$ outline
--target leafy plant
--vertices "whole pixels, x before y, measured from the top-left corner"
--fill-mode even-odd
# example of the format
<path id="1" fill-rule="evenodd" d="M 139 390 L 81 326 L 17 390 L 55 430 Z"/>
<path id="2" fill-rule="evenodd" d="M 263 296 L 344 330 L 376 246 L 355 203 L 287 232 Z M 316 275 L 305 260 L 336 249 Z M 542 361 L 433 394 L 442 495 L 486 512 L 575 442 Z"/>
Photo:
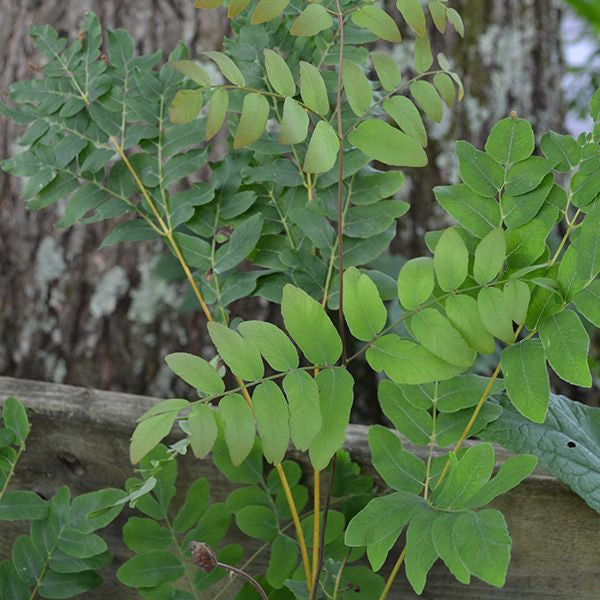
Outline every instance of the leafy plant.
<path id="1" fill-rule="evenodd" d="M 549 131 L 540 138 L 543 156 L 534 155 L 535 139 L 530 123 L 514 114 L 495 124 L 482 151 L 463 140 L 455 144 L 461 183 L 434 189 L 437 202 L 458 224 L 424 236 L 431 255 L 406 261 L 395 281 L 368 265 L 386 249 L 408 204 L 393 198 L 404 180 L 396 171 L 376 171 L 369 163 L 411 167 L 425 166 L 427 136 L 421 113 L 436 122 L 462 92 L 460 81 L 442 54 L 434 71 L 426 14 L 418 0 L 397 0 L 405 27 L 415 35 L 409 80 L 389 53 L 364 47 L 378 39 L 397 44 L 403 37 L 394 20 L 377 5 L 350 0 L 333 4 L 233 0 L 226 5 L 234 33 L 222 52 L 205 52 L 225 81 L 216 82 L 181 44 L 158 69 L 159 54 L 134 58 L 132 41 L 124 31 L 109 32 L 108 61 L 100 56 L 101 32 L 96 17 L 88 15 L 80 37 L 70 46 L 50 28 L 33 28 L 34 40 L 49 59 L 43 78 L 15 84 L 10 93 L 18 108 L 3 106 L 1 111 L 29 127 L 20 142 L 29 149 L 3 163 L 6 171 L 28 178 L 23 191 L 32 208 L 42 208 L 70 195 L 61 224 L 127 215 L 103 243 L 161 237 L 170 251 L 163 266 L 185 276 L 208 321 L 208 333 L 218 354 L 210 360 L 181 351 L 165 357 L 169 368 L 197 392 L 198 400 L 168 398 L 141 416 L 131 440 L 131 462 L 140 464 L 140 478 L 132 479 L 118 505 L 129 502 L 146 516 L 130 518 L 123 535 L 135 555 L 119 569 L 118 578 L 148 598 L 190 598 L 242 559 L 239 546 L 221 546 L 233 514 L 240 531 L 272 548 L 267 575 L 249 580 L 238 597 L 301 598 L 386 598 L 403 563 L 413 590 L 422 593 L 430 567 L 440 557 L 458 581 L 468 584 L 472 575 L 496 587 L 504 584 L 512 545 L 502 513 L 484 506 L 519 483 L 564 440 L 566 425 L 578 412 L 564 399 L 551 398 L 547 363 L 562 380 L 585 387 L 593 384 L 587 361 L 589 336 L 579 314 L 598 326 L 597 277 L 599 272 L 600 92 L 590 103 L 595 130 L 576 139 Z M 388 488 L 372 498 L 372 480 L 356 477 L 356 467 L 341 453 L 353 401 L 352 363 L 362 356 L 381 379 L 377 393 L 382 410 L 399 434 L 377 425 L 368 432 L 373 465 Z M 207 481 L 195 481 L 178 513 L 173 506 L 177 456 L 191 451 L 199 460 L 209 455 L 230 481 L 246 485 L 232 492 L 226 502 L 209 504 Z M 232 301 L 250 294 L 280 302 L 283 325 L 229 318 Z M 598 500 L 573 469 L 582 452 L 550 467 L 592 505 Z M 427 4 L 433 26 L 443 33 L 449 23 L 462 36 L 461 16 L 443 0 Z M 347 566 L 366 552 L 373 571 L 379 571 L 404 529 L 407 541 L 386 581 L 363 566 Z M 313 469 L 312 512 L 302 515 L 310 495 L 298 464 L 284 460 L 290 443 L 307 456 Z M 462 447 L 474 435 L 529 453 L 510 458 L 492 478 L 496 455 L 489 442 Z M 231 146 L 226 158 L 210 164 L 206 144 L 224 128 Z M 595 444 L 597 412 L 591 411 L 586 427 L 572 436 L 584 444 Z M 486 354 L 496 366 L 487 377 L 476 373 L 476 359 Z M 202 168 L 210 171 L 207 182 L 185 180 Z M 155 449 L 175 428 L 181 440 Z M 197 0 L 198 8 L 218 8 L 220 0 Z M 410 450 L 403 439 L 425 448 L 425 459 Z M 329 470 L 329 490 L 321 494 L 322 471 Z M 274 467 L 265 477 L 262 457 Z M 516 440 L 513 422 L 524 434 Z M 336 325 L 327 310 L 337 310 Z"/>
<path id="2" fill-rule="evenodd" d="M 99 587 L 102 581 L 97 572 L 112 562 L 112 557 L 104 540 L 94 532 L 105 527 L 120 514 L 122 506 L 116 504 L 125 494 L 119 489 L 107 489 L 78 496 L 72 499 L 67 486 L 62 486 L 50 500 L 46 501 L 34 492 L 22 490 L 6 491 L 24 450 L 30 427 L 24 406 L 14 398 L 9 398 L 3 403 L 2 416 L 4 427 L 0 428 L 0 466 L 2 486 L 0 490 L 0 521 L 31 521 L 29 535 L 19 535 L 13 543 L 11 559 L 0 561 L 0 596 L 7 600 L 23 600 L 29 598 L 70 598 Z"/>

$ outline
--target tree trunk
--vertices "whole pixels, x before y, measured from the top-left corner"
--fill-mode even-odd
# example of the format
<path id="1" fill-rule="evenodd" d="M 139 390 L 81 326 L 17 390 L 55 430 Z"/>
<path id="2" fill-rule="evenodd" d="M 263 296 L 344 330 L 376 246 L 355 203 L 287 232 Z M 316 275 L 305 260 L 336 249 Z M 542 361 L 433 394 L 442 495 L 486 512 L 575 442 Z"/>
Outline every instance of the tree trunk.
<path id="1" fill-rule="evenodd" d="M 417 257 L 426 251 L 422 233 L 448 224 L 440 220 L 441 210 L 436 205 L 432 190 L 435 185 L 454 183 L 458 176 L 453 142 L 463 138 L 481 149 L 493 124 L 513 111 L 531 122 L 538 139 L 549 129 L 562 131 L 565 117 L 561 84 L 564 71 L 560 30 L 563 16 L 562 3 L 556 0 L 456 0 L 450 3 L 462 14 L 465 27 L 465 39 L 447 31 L 443 36 L 436 32 L 432 33 L 435 52 L 444 52 L 462 79 L 465 89 L 465 99 L 447 113 L 443 123 L 430 125 L 429 167 L 412 172 L 410 193 L 411 209 L 406 218 L 400 221 L 400 233 L 395 245 L 396 250 Z"/>
<path id="2" fill-rule="evenodd" d="M 2 200 L 0 211 L 0 374 L 145 394 L 165 395 L 174 384 L 161 359 L 165 353 L 184 348 L 197 353 L 209 352 L 202 315 L 179 314 L 174 310 L 183 292 L 152 275 L 158 248 L 149 242 L 97 250 L 110 225 L 77 226 L 65 231 L 56 228 L 60 206 L 40 213 L 28 212 L 19 196 L 19 181 L 0 173 Z M 455 60 L 457 69 L 463 76 L 467 93 L 464 102 L 440 125 L 431 127 L 430 168 L 410 173 L 411 213 L 401 221 L 395 249 L 406 255 L 423 254 L 423 232 L 440 224 L 431 190 L 434 185 L 452 180 L 456 171 L 449 140 L 463 137 L 481 146 L 492 123 L 512 110 L 532 120 L 539 132 L 549 127 L 562 128 L 560 26 L 561 10 L 550 0 L 460 0 L 458 8 L 464 16 L 467 39 L 435 35 L 437 47 Z M 227 25 L 222 11 L 196 11 L 191 0 L 87 0 L 24 0 L 20 2 L 0 0 L 0 37 L 3 41 L 0 91 L 27 74 L 37 59 L 26 31 L 32 25 L 47 23 L 72 36 L 85 10 L 95 10 L 105 26 L 128 28 L 142 52 L 170 49 L 182 38 L 196 55 L 202 49 L 218 47 Z M 18 150 L 14 142 L 20 131 L 4 120 L 0 133 L 1 155 L 5 157 Z M 377 418 L 370 379 L 364 386 L 360 406 L 361 420 Z M 253 300 L 253 310 L 268 314 L 265 305 Z M 236 313 L 247 315 L 246 304 L 238 305 Z"/>

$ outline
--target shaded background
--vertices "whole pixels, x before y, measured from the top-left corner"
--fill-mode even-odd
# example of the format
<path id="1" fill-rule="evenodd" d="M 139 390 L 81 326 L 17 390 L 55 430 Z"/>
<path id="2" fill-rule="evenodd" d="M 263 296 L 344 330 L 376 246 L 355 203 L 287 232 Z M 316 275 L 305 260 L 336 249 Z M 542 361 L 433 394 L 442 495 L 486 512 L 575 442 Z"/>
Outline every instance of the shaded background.
<path id="1" fill-rule="evenodd" d="M 173 393 L 174 382 L 162 359 L 166 353 L 179 350 L 211 355 L 201 314 L 180 311 L 184 290 L 163 280 L 154 271 L 160 248 L 152 243 L 120 245 L 98 251 L 98 246 L 112 226 L 108 222 L 62 230 L 55 228 L 63 206 L 59 205 L 39 213 L 28 212 L 19 197 L 19 182 L 0 171 L 0 373 L 4 375 L 159 396 Z M 466 99 L 439 124 L 431 124 L 430 166 L 408 174 L 406 193 L 412 209 L 400 222 L 392 252 L 408 257 L 424 254 L 423 232 L 441 226 L 443 216 L 433 201 L 432 186 L 453 181 L 455 170 L 451 141 L 464 138 L 481 147 L 492 124 L 513 110 L 531 121 L 539 135 L 548 130 L 579 132 L 585 124 L 581 116 L 597 78 L 599 37 L 593 23 L 581 17 L 595 1 L 577 0 L 579 16 L 562 0 L 452 0 L 465 19 L 466 39 L 434 34 L 436 49 L 453 59 L 466 87 Z M 0 95 L 13 81 L 30 76 L 38 60 L 26 32 L 31 25 L 50 23 L 63 34 L 75 35 L 83 13 L 89 9 L 97 13 L 106 28 L 125 27 L 131 32 L 140 51 L 169 50 L 181 39 L 190 45 L 193 58 L 202 50 L 219 48 L 228 25 L 222 11 L 199 11 L 192 8 L 192 0 L 21 0 L 0 0 Z M 272 309 L 259 299 L 236 302 L 233 314 L 271 319 Z M 372 399 L 373 380 L 364 380 L 357 419 L 369 422 L 378 418 Z M 16 152 L 17 127 L 0 119 L 0 158 Z M 562 386 L 557 390 L 592 404 L 598 404 L 597 392 Z"/>

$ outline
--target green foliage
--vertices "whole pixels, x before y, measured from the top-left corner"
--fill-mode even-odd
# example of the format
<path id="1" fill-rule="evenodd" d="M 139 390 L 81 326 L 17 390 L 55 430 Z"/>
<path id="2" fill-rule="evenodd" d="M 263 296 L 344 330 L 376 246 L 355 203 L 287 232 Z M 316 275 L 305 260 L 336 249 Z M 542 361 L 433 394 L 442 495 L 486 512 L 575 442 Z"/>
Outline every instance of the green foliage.
<path id="1" fill-rule="evenodd" d="M 334 77 L 336 22 L 323 6 L 311 3 L 300 15 L 285 2 L 257 4 L 230 2 L 229 10 L 235 35 L 226 41 L 224 52 L 208 51 L 195 58 L 181 42 L 162 66 L 159 53 L 135 57 L 132 38 L 123 30 L 108 31 L 107 61 L 102 58 L 102 32 L 97 18 L 90 13 L 81 27 L 81 36 L 70 45 L 48 26 L 31 30 L 37 47 L 49 57 L 42 78 L 15 83 L 9 95 L 18 108 L 1 107 L 1 111 L 29 125 L 20 142 L 25 151 L 2 163 L 5 170 L 28 179 L 23 195 L 34 209 L 44 208 L 63 198 L 69 198 L 61 225 L 98 221 L 124 215 L 131 217 L 111 232 L 103 244 L 161 238 L 177 260 L 181 253 L 212 311 L 226 321 L 228 305 L 242 297 L 257 294 L 279 302 L 284 284 L 293 282 L 314 297 L 335 307 L 336 256 L 341 242 L 326 223 L 337 219 L 334 202 L 339 144 L 343 138 L 342 157 L 355 165 L 346 175 L 348 224 L 341 230 L 352 265 L 366 265 L 384 251 L 399 209 L 375 223 L 352 227 L 351 194 L 361 178 L 378 172 L 368 165 L 370 159 L 403 166 L 425 166 L 427 136 L 419 111 L 405 92 L 400 69 L 389 53 L 377 50 L 371 57 L 378 79 L 369 79 L 369 57 L 360 46 L 374 38 L 400 42 L 398 26 L 382 8 L 350 2 L 346 30 L 346 58 L 343 64 L 343 132 L 336 131 L 328 119 L 337 84 Z M 220 162 L 209 163 L 208 145 L 222 128 L 231 133 L 232 152 Z M 438 65 L 420 69 L 414 81 L 423 85 L 449 68 L 443 56 Z M 398 189 L 394 188 L 371 200 L 384 215 L 392 208 L 388 200 Z M 211 181 L 191 183 L 185 178 L 201 169 L 212 171 Z M 161 272 L 174 280 L 182 275 L 173 262 L 164 260 Z M 393 126 L 376 117 L 381 104 L 398 124 Z M 211 60 L 226 82 L 213 79 L 204 65 Z M 436 87 L 427 83 L 431 102 L 442 104 Z M 461 81 L 453 74 L 447 77 L 452 92 Z M 214 8 L 222 2 L 199 2 L 199 8 Z M 140 177 L 136 180 L 124 159 L 123 154 Z M 243 262 L 253 264 L 253 269 L 240 268 Z M 316 238 L 316 228 L 327 233 Z"/>
<path id="2" fill-rule="evenodd" d="M 534 423 L 525 418 L 504 400 L 505 409 L 500 417 L 478 434 L 484 440 L 497 443 L 516 453 L 527 452 L 537 456 L 541 467 L 565 483 L 594 509 L 600 512 L 600 483 L 597 476 L 597 470 L 593 465 L 598 452 L 600 419 L 600 409 L 586 406 L 555 394 L 550 394 L 548 413 L 543 423 Z"/>
<path id="3" fill-rule="evenodd" d="M 192 399 L 166 398 L 141 416 L 131 439 L 131 461 L 139 465 L 139 476 L 127 481 L 127 493 L 98 492 L 107 511 L 85 518 L 63 488 L 48 504 L 27 492 L 4 492 L 29 430 L 23 408 L 12 400 L 5 403 L 0 519 L 33 519 L 31 536 L 17 539 L 12 562 L 1 563 L 0 580 L 13 597 L 24 586 L 39 586 L 42 597 L 66 597 L 99 584 L 95 571 L 107 560 L 106 545 L 96 533 L 128 503 L 143 515 L 129 518 L 122 535 L 135 555 L 119 568 L 118 579 L 147 598 L 191 598 L 226 575 L 222 567 L 205 573 L 193 566 L 188 542 L 209 543 L 221 563 L 239 564 L 244 551 L 226 540 L 231 524 L 270 551 L 269 566 L 257 582 L 271 598 L 385 598 L 383 578 L 365 568 L 348 565 L 366 553 L 374 572 L 381 568 L 398 538 L 406 532 L 405 573 L 416 594 L 423 593 L 428 572 L 439 557 L 461 584 L 475 577 L 498 588 L 504 584 L 512 545 L 502 513 L 484 506 L 531 475 L 537 459 L 597 508 L 596 488 L 589 457 L 597 450 L 596 414 L 550 394 L 549 366 L 565 382 L 590 387 L 589 335 L 578 314 L 599 325 L 597 276 L 600 271 L 600 99 L 591 100 L 594 132 L 574 138 L 548 131 L 540 139 L 541 155 L 535 155 L 535 135 L 529 122 L 511 115 L 494 125 L 482 150 L 463 140 L 455 143 L 460 182 L 434 189 L 437 202 L 457 223 L 424 236 L 431 254 L 406 261 L 395 282 L 370 264 L 385 251 L 409 205 L 395 198 L 405 179 L 398 171 L 376 171 L 371 161 L 394 167 L 426 166 L 427 121 L 439 122 L 464 90 L 444 55 L 433 56 L 428 19 L 441 34 L 450 26 L 464 36 L 463 20 L 445 1 L 398 0 L 396 6 L 406 26 L 402 29 L 381 6 L 346 0 L 334 6 L 285 0 L 196 0 L 197 8 L 211 9 L 226 5 L 232 32 L 223 49 L 192 57 L 181 43 L 161 65 L 160 53 L 135 57 L 132 39 L 122 30 L 108 31 L 107 61 L 102 58 L 102 31 L 95 15 L 86 16 L 81 35 L 70 45 L 48 26 L 31 30 L 35 43 L 48 60 L 40 79 L 15 83 L 8 93 L 15 108 L 0 104 L 0 111 L 28 127 L 19 143 L 25 151 L 3 162 L 4 170 L 25 180 L 23 196 L 35 210 L 68 198 L 61 226 L 128 215 L 102 243 L 162 239 L 169 254 L 160 263 L 170 279 L 185 276 L 205 315 L 216 354 L 209 359 L 180 351 L 166 356 L 167 366 L 198 393 Z M 373 465 L 391 492 L 372 497 L 373 484 L 342 451 L 354 396 L 350 363 L 361 355 L 380 378 L 377 401 L 396 431 L 374 425 L 368 435 Z M 200 460 L 208 455 L 235 488 L 224 502 L 210 502 L 207 480 L 195 481 L 182 505 L 176 501 L 176 457 L 190 451 Z M 290 444 L 309 457 L 316 479 L 336 459 L 327 514 L 313 514 L 300 465 L 284 459 Z M 230 304 L 253 294 L 281 304 L 282 325 L 230 318 Z M 398 65 L 394 53 L 365 47 L 378 39 L 401 44 L 401 29 L 411 41 L 412 65 Z M 466 439 L 476 435 L 522 453 L 506 461 L 494 476 L 495 452 L 488 442 L 461 448 Z M 47 560 L 37 546 L 38 524 L 47 522 L 56 539 Z M 227 142 L 227 157 L 215 163 L 208 159 L 214 139 Z M 496 367 L 488 377 L 479 376 L 481 353 Z M 254 598 L 255 589 L 244 585 L 236 598 Z M 171 434 L 180 437 L 167 448 L 159 443 Z M 314 548 L 319 564 L 309 565 L 308 548 Z M 425 447 L 424 460 L 408 443 Z M 554 234 L 556 224 L 565 219 L 560 237 Z M 322 525 L 322 539 L 314 537 L 315 525 Z M 263 458 L 276 467 L 266 474 Z M 310 570 L 320 568 L 314 587 Z M 339 309 L 337 324 L 328 311 Z"/>
<path id="4" fill-rule="evenodd" d="M 72 499 L 67 486 L 60 487 L 51 499 L 46 501 L 33 491 L 7 489 L 25 447 L 30 427 L 25 407 L 16 398 L 8 398 L 3 402 L 2 413 L 3 426 L 0 430 L 0 520 L 30 522 L 28 534 L 19 535 L 13 542 L 11 555 L 0 562 L 0 596 L 9 600 L 38 597 L 45 598 L 71 598 L 100 587 L 102 580 L 97 572 L 113 562 L 105 541 L 94 532 L 110 524 L 121 512 L 121 501 L 125 493 L 117 489 L 106 489 L 81 495 Z"/>

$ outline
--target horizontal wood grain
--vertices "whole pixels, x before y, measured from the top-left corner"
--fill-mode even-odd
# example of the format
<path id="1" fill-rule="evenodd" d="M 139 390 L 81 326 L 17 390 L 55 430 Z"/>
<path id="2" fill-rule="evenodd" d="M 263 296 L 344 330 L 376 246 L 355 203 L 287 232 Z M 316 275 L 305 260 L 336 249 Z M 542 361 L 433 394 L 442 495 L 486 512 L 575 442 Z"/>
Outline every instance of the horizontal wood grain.
<path id="1" fill-rule="evenodd" d="M 598 600 L 600 592 L 600 517 L 579 498 L 554 478 L 538 470 L 518 488 L 493 504 L 506 515 L 513 541 L 513 555 L 505 589 L 496 590 L 474 579 L 471 586 L 465 587 L 453 580 L 443 565 L 437 563 L 429 576 L 427 587 L 421 598 L 432 600 Z M 18 467 L 12 487 L 33 490 L 49 498 L 60 485 L 70 485 L 73 495 L 109 486 L 120 487 L 134 472 L 128 461 L 128 440 L 137 417 L 159 400 L 153 398 L 17 379 L 0 377 L 0 402 L 12 395 L 23 401 L 30 411 L 32 430 L 26 451 Z M 232 487 L 209 460 L 199 461 L 184 457 L 179 461 L 180 481 L 185 486 L 198 477 L 207 476 L 215 499 L 223 498 Z M 366 439 L 367 427 L 352 425 L 347 430 L 346 447 L 366 472 L 373 474 Z M 85 594 L 85 598 L 121 600 L 140 597 L 133 591 L 117 585 L 113 576 L 114 570 L 106 573 L 106 585 L 98 592 Z M 125 515 L 103 533 L 116 557 L 116 566 L 128 556 L 120 540 L 120 530 L 124 521 Z M 8 556 L 15 536 L 24 531 L 22 524 L 2 523 L 0 527 L 0 558 Z M 396 599 L 416 598 L 401 575 L 390 598 Z M 266 552 L 255 563 L 263 567 L 268 557 Z M 248 555 L 257 546 L 246 543 Z M 498 450 L 500 460 L 508 454 Z M 291 456 L 303 462 L 302 456 Z"/>

